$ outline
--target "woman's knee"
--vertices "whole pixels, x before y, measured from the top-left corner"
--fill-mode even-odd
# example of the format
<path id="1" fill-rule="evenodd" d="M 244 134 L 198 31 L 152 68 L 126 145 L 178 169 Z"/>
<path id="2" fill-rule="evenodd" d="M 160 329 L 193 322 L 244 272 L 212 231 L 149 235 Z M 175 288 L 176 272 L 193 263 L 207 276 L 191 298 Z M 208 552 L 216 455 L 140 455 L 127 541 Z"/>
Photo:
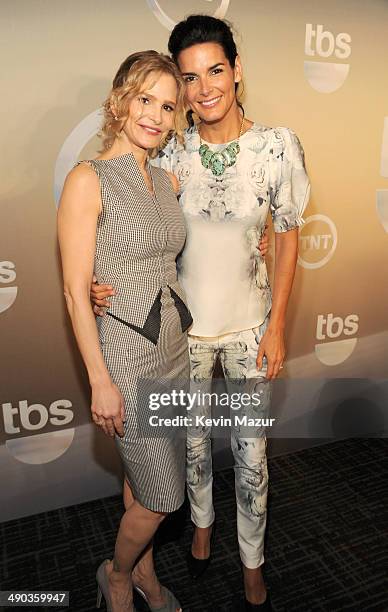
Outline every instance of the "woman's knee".
<path id="1" fill-rule="evenodd" d="M 157 524 L 161 524 L 168 515 L 170 513 L 156 511 L 146 507 L 142 505 L 136 500 L 135 502 L 137 505 L 140 513 L 146 520 L 151 521 Z"/>

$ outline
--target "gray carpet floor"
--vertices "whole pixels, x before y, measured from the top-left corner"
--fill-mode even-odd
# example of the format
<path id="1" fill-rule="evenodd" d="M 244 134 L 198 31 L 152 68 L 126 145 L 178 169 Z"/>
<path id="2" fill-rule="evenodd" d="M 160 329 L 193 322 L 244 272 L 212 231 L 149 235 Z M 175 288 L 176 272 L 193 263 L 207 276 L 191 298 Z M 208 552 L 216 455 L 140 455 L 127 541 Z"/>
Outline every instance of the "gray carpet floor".
<path id="1" fill-rule="evenodd" d="M 270 488 L 265 571 L 266 581 L 271 591 L 274 612 L 337 611 L 388 612 L 387 570 L 388 566 L 387 527 L 388 480 L 387 475 L 387 440 L 374 438 L 340 441 L 269 460 Z M 2 544 L 0 570 L 1 589 L 70 590 L 70 611 L 87 612 L 95 609 L 95 570 L 101 560 L 112 555 L 116 532 L 123 509 L 121 498 L 116 496 L 0 524 Z M 185 612 L 237 612 L 242 594 L 242 580 L 237 544 L 233 469 L 216 473 L 214 494 L 217 519 L 217 528 L 211 564 L 204 578 L 194 584 L 189 578 L 185 559 L 192 533 L 187 504 L 164 523 L 156 540 L 156 565 L 160 579 L 177 594 Z"/>

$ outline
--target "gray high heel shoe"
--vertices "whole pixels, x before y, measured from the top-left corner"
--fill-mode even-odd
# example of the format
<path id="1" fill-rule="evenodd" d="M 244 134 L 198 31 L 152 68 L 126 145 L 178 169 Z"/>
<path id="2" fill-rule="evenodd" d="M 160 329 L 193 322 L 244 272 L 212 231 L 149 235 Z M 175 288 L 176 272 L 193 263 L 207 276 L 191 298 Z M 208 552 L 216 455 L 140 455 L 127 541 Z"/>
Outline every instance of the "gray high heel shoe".
<path id="1" fill-rule="evenodd" d="M 96 579 L 98 586 L 97 593 L 96 608 L 100 608 L 103 595 L 106 603 L 107 612 L 112 612 L 113 609 L 109 590 L 109 586 L 108 577 L 106 571 L 106 567 L 110 560 L 106 558 L 100 565 L 97 570 L 96 575 Z"/>
<path id="2" fill-rule="evenodd" d="M 106 558 L 100 565 L 97 570 L 96 574 L 96 578 L 98 586 L 97 593 L 96 608 L 100 608 L 102 599 L 103 595 L 106 603 L 107 612 L 113 612 L 112 602 L 110 596 L 108 576 L 106 571 L 106 567 L 110 560 Z M 133 608 L 133 612 L 137 612 L 134 606 Z"/>
<path id="3" fill-rule="evenodd" d="M 148 600 L 146 595 L 143 590 L 139 587 L 134 585 L 134 588 L 145 601 L 147 604 L 151 612 L 176 612 L 176 610 L 180 610 L 182 612 L 182 608 L 181 605 L 172 592 L 164 586 L 162 584 L 162 590 L 166 600 L 166 602 L 163 606 L 159 607 L 152 607 Z"/>

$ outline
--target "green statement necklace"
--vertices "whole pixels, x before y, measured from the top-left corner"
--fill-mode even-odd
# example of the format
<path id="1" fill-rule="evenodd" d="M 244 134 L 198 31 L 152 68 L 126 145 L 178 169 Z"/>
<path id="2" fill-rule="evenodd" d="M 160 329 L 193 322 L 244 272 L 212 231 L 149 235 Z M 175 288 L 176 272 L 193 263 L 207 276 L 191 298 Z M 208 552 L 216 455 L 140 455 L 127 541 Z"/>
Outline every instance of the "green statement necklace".
<path id="1" fill-rule="evenodd" d="M 199 154 L 200 156 L 202 165 L 207 169 L 210 169 L 215 176 L 219 176 L 223 174 L 226 168 L 233 166 L 236 162 L 237 156 L 240 150 L 239 140 L 242 134 L 245 119 L 243 118 L 242 119 L 238 138 L 226 146 L 222 151 L 212 152 L 208 145 L 202 142 L 200 133 L 198 129 L 200 140 Z"/>

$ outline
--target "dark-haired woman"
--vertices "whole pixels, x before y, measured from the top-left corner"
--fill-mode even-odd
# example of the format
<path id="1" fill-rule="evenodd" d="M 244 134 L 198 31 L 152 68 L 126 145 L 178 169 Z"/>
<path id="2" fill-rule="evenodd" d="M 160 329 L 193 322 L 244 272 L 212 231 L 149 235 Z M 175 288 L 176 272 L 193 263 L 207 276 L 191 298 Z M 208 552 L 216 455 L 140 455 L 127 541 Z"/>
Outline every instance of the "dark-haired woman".
<path id="1" fill-rule="evenodd" d="M 308 201 L 309 183 L 304 166 L 303 151 L 296 135 L 288 128 L 268 128 L 246 119 L 238 99 L 238 86 L 242 78 L 242 67 L 230 27 L 223 21 L 209 16 L 193 15 L 176 25 L 170 37 L 169 49 L 186 83 L 186 100 L 190 107 L 190 126 L 186 131 L 183 145 L 173 139 L 160 154 L 159 163 L 178 177 L 180 186 L 179 197 L 187 228 L 186 244 L 179 261 L 179 278 L 185 290 L 194 322 L 188 333 L 192 387 L 208 391 L 216 360 L 219 356 L 227 383 L 240 383 L 260 394 L 260 409 L 252 405 L 245 409 L 245 414 L 262 416 L 268 412 L 270 397 L 270 381 L 277 376 L 285 357 L 284 332 L 286 310 L 294 275 L 297 256 L 298 228 L 303 222 L 301 215 Z M 234 427 L 231 441 L 235 464 L 238 539 L 244 575 L 246 610 L 268 611 L 270 607 L 262 574 L 268 476 L 266 458 L 266 440 L 264 431 Z M 188 564 L 195 578 L 205 571 L 210 560 L 211 531 L 214 521 L 210 427 L 188 428 L 187 445 L 187 486 L 195 530 Z M 275 232 L 275 261 L 273 297 L 268 280 L 265 262 L 257 247 L 270 210 Z M 94 287 L 94 300 L 97 305 L 107 305 L 100 299 L 110 293 L 102 287 Z M 198 409 L 203 415 L 210 415 L 210 405 Z M 193 113 L 200 119 L 195 125 L 192 119 Z"/>

